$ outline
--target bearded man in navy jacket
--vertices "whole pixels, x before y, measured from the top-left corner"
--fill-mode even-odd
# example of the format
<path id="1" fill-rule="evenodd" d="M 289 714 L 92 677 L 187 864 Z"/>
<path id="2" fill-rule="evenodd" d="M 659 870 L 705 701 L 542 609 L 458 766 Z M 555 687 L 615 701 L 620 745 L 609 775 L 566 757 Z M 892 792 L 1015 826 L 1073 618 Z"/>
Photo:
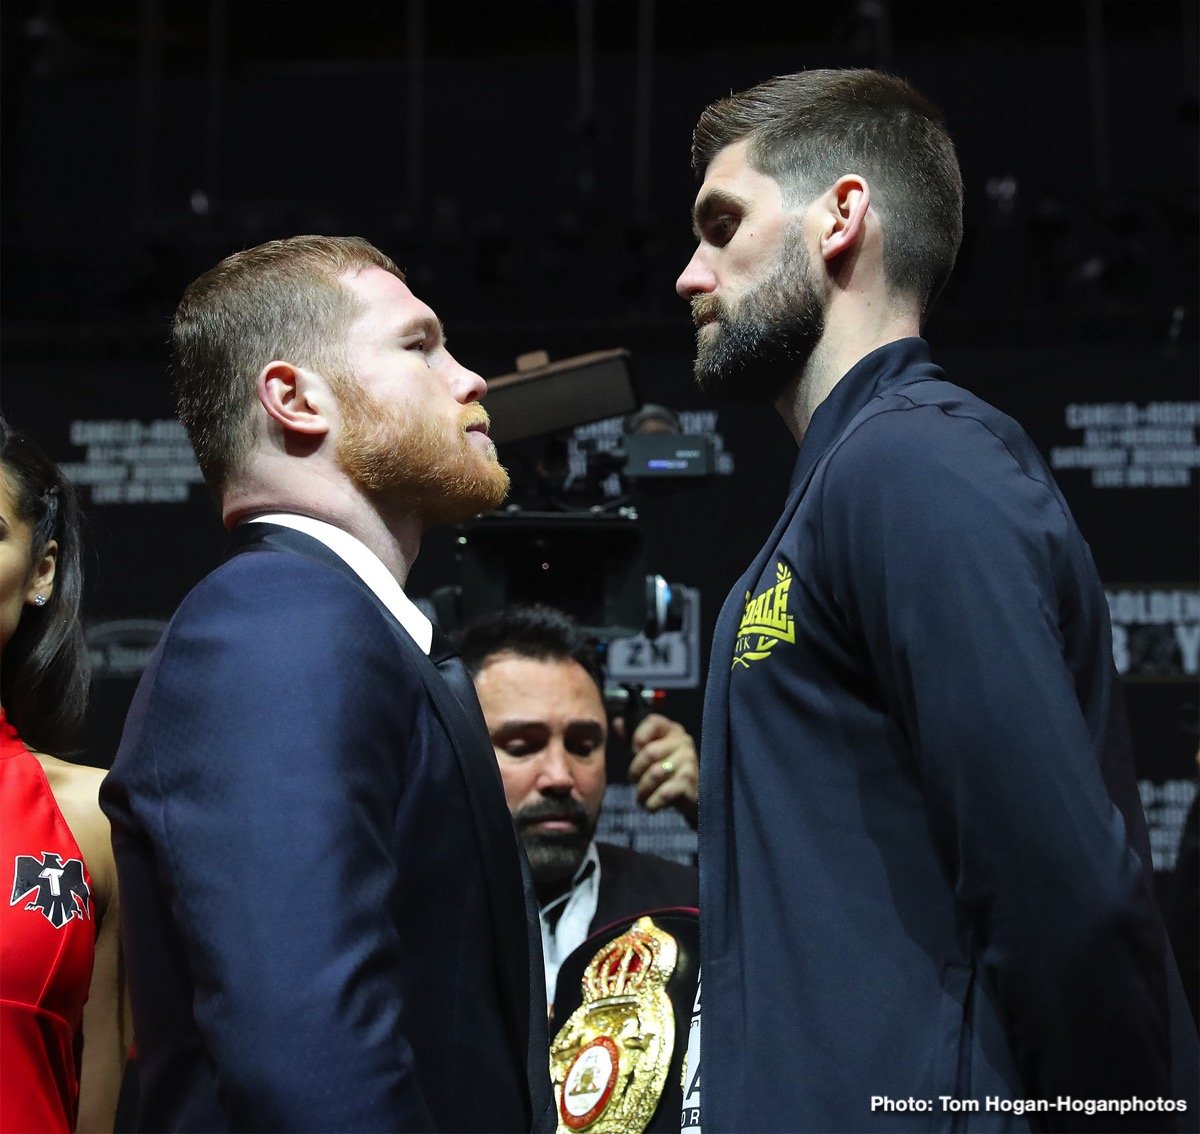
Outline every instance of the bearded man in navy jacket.
<path id="1" fill-rule="evenodd" d="M 961 235 L 962 186 L 955 152 L 939 111 L 901 79 L 854 69 L 785 75 L 709 106 L 693 133 L 696 251 L 676 285 L 697 323 L 696 380 L 710 394 L 774 405 L 800 447 L 783 516 L 728 599 L 716 625 L 702 734 L 700 810 L 702 1014 L 700 1122 L 706 1134 L 730 1130 L 845 1131 L 920 1129 L 1193 1129 L 1197 1043 L 1153 896 L 1150 855 L 1112 658 L 1107 605 L 1089 550 L 1038 452 L 1015 422 L 947 380 L 919 334 L 931 302 L 951 272 Z"/>
<path id="2" fill-rule="evenodd" d="M 296 237 L 233 254 L 188 287 L 173 325 L 179 411 L 232 537 L 227 559 L 185 598 L 144 672 L 103 797 L 113 827 L 137 1038 L 142 1130 L 459 1131 L 553 1129 L 536 905 L 470 678 L 402 590 L 426 526 L 496 507 L 508 487 L 479 404 L 486 384 L 449 354 L 440 322 L 390 259 L 359 238 Z"/>

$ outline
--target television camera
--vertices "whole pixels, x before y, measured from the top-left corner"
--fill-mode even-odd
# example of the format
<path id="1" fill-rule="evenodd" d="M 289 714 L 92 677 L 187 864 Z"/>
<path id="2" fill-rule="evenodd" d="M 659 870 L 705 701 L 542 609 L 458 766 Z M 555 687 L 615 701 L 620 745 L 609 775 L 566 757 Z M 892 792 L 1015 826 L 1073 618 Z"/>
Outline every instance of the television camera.
<path id="1" fill-rule="evenodd" d="M 610 681 L 623 686 L 615 699 L 645 703 L 635 659 L 651 653 L 661 661 L 650 678 L 656 686 L 683 688 L 699 685 L 698 657 L 673 657 L 685 649 L 679 631 L 694 631 L 698 618 L 698 591 L 650 572 L 637 507 L 638 496 L 710 476 L 716 471 L 712 437 L 682 434 L 678 417 L 666 407 L 643 404 L 634 385 L 629 351 L 618 348 L 551 362 L 543 351 L 520 357 L 515 372 L 489 381 L 488 403 L 493 441 L 502 446 L 513 477 L 512 502 L 502 509 L 457 525 L 455 535 L 458 582 L 433 592 L 430 601 L 440 626 L 451 632 L 492 610 L 513 603 L 544 603 L 568 612 L 597 644 Z M 621 431 L 615 445 L 585 441 L 569 461 L 566 437 L 576 427 L 621 416 Z"/>

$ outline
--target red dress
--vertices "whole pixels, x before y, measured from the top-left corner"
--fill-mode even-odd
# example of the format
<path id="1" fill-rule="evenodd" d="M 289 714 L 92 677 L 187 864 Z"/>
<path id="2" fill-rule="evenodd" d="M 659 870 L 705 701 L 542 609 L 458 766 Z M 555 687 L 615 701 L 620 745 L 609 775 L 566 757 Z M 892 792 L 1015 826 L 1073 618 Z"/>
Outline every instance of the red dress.
<path id="1" fill-rule="evenodd" d="M 42 766 L 24 745 L 0 708 L 0 884 L 8 901 L 0 900 L 0 1134 L 43 1134 L 74 1129 L 77 1114 L 82 1013 L 92 973 L 96 929 L 89 877 L 79 848 L 55 801 Z"/>

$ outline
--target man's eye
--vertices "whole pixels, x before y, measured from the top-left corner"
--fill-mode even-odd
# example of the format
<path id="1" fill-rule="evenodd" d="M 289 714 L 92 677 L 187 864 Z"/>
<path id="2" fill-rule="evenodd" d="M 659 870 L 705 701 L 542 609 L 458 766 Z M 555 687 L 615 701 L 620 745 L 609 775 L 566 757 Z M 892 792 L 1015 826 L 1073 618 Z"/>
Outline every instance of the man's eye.
<path id="1" fill-rule="evenodd" d="M 738 228 L 738 219 L 731 216 L 722 216 L 714 219 L 708 227 L 707 236 L 710 242 L 717 245 L 725 245 L 732 237 Z"/>
<path id="2" fill-rule="evenodd" d="M 532 754 L 535 750 L 534 746 L 525 741 L 508 741 L 501 745 L 502 749 L 507 755 L 520 757 Z"/>
<path id="3" fill-rule="evenodd" d="M 568 749 L 571 754 L 578 757 L 589 757 L 595 753 L 598 746 L 595 742 L 589 741 L 582 741 L 571 744 Z"/>
<path id="4" fill-rule="evenodd" d="M 407 348 L 409 350 L 414 350 L 423 353 L 427 350 L 427 344 L 426 340 L 422 339 L 409 344 Z"/>

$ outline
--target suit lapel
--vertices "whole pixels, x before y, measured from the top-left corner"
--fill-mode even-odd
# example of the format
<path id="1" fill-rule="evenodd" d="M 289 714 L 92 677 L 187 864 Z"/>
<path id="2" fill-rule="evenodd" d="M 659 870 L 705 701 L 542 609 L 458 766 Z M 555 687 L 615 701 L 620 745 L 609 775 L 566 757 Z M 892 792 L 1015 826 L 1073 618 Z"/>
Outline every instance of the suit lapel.
<path id="1" fill-rule="evenodd" d="M 520 846 L 505 803 L 497 762 L 477 705 L 473 721 L 442 675 L 365 582 L 344 560 L 319 540 L 293 529 L 265 523 L 246 523 L 232 532 L 225 558 L 257 549 L 270 548 L 315 559 L 339 571 L 373 600 L 415 664 L 458 761 L 474 827 L 496 934 L 496 957 L 517 1051 L 528 1054 L 534 1036 L 534 1013 L 545 1014 L 531 996 L 531 973 L 535 965 L 540 973 L 540 949 L 531 957 L 529 924 L 539 924 L 531 887 L 524 884 Z M 488 849 L 509 844 L 513 854 L 500 856 Z"/>

